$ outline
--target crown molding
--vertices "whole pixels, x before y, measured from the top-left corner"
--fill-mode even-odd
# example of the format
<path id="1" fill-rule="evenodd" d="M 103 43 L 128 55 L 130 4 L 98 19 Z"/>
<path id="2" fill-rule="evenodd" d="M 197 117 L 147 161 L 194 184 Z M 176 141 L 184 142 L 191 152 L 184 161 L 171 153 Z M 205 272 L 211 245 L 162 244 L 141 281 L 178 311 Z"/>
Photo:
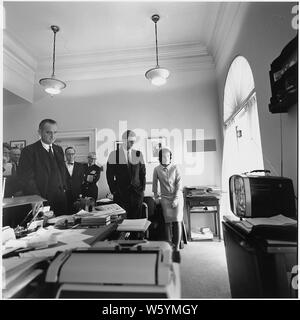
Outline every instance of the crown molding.
<path id="1" fill-rule="evenodd" d="M 62 55 L 56 57 L 56 77 L 65 79 L 64 81 L 80 80 L 109 78 L 127 76 L 131 76 L 143 74 L 149 69 L 155 66 L 155 47 L 140 48 L 111 51 L 106 51 L 89 53 L 85 53 L 73 55 Z M 199 43 L 181 43 L 179 44 L 165 45 L 159 47 L 159 64 L 172 70 L 184 71 L 208 69 L 214 69 L 214 65 L 212 57 L 208 53 L 206 47 Z M 51 57 L 47 57 L 39 60 L 37 72 L 37 78 L 43 77 L 51 73 Z"/>
<path id="2" fill-rule="evenodd" d="M 80 54 L 70 55 L 56 55 L 56 76 L 66 81 L 79 80 L 100 79 L 140 75 L 145 73 L 149 69 L 155 67 L 156 63 L 155 58 L 155 47 L 150 47 L 134 48 L 121 50 L 94 52 L 84 52 Z M 37 60 L 12 36 L 6 30 L 4 33 L 4 60 L 5 72 L 13 73 L 20 78 L 23 82 L 27 81 L 26 88 L 30 84 L 32 85 L 41 78 L 46 77 L 51 75 L 52 67 L 52 56 L 44 57 Z M 200 43 L 193 43 L 183 43 L 164 45 L 159 46 L 159 64 L 164 67 L 169 68 L 172 72 L 177 71 L 216 70 L 212 56 L 208 52 L 206 46 Z"/>
<path id="3" fill-rule="evenodd" d="M 219 9 L 217 20 L 210 44 L 209 45 L 210 50 L 214 58 L 215 64 L 217 70 L 225 51 L 229 44 L 231 45 L 235 43 L 235 36 L 240 29 L 244 20 L 245 14 L 249 6 L 249 3 L 243 2 L 222 2 Z"/>
<path id="4" fill-rule="evenodd" d="M 11 92 L 28 101 L 32 103 L 33 99 L 35 77 L 35 73 L 37 66 L 37 64 L 33 56 L 27 51 L 5 30 L 3 32 L 3 87 Z"/>
<path id="5" fill-rule="evenodd" d="M 26 64 L 5 48 L 3 48 L 3 87 L 13 93 L 30 102 L 33 102 L 33 96 L 35 76 L 35 72 Z"/>
<path id="6" fill-rule="evenodd" d="M 3 48 L 5 51 L 10 53 L 10 55 L 15 57 L 16 61 L 25 67 L 26 67 L 34 72 L 36 71 L 37 67 L 37 62 L 34 56 L 33 56 L 25 49 L 23 45 L 16 40 L 7 30 L 3 30 Z"/>

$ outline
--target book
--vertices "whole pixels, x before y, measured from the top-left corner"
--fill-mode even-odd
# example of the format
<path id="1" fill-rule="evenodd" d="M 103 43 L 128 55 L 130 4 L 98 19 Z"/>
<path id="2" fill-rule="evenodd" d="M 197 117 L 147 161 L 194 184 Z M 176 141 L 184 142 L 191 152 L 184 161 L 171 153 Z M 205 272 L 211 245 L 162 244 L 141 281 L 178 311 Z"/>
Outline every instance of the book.
<path id="1" fill-rule="evenodd" d="M 125 219 L 118 225 L 117 230 L 118 231 L 146 231 L 151 223 L 150 221 L 145 218 L 146 219 Z"/>
<path id="2" fill-rule="evenodd" d="M 107 225 L 111 222 L 110 215 L 102 215 L 100 216 L 92 216 L 82 217 L 81 220 L 81 225 L 85 225 L 83 226 L 90 225 Z"/>

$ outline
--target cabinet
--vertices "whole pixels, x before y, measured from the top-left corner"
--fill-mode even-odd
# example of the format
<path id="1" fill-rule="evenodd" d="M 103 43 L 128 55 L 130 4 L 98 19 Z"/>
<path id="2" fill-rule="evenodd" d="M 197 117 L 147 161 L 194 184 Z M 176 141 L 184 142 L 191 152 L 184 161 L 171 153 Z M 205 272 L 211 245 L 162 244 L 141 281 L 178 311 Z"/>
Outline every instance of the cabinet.
<path id="1" fill-rule="evenodd" d="M 206 189 L 201 189 L 189 188 L 185 187 L 184 190 L 185 201 L 187 216 L 188 228 L 187 233 L 187 237 L 189 241 L 193 240 L 191 234 L 191 214 L 212 214 L 214 221 L 215 236 L 217 236 L 219 240 L 221 240 L 220 223 L 220 212 L 219 207 L 220 209 L 219 202 L 220 194 L 215 192 L 207 192 Z M 204 210 L 194 211 L 190 210 L 194 207 L 207 208 L 209 210 Z"/>
<path id="2" fill-rule="evenodd" d="M 298 294 L 296 286 L 292 285 L 297 278 L 297 274 L 293 272 L 297 267 L 297 242 L 264 238 L 245 233 L 232 222 L 223 220 L 222 224 L 228 272 L 232 298 L 297 298 Z"/>

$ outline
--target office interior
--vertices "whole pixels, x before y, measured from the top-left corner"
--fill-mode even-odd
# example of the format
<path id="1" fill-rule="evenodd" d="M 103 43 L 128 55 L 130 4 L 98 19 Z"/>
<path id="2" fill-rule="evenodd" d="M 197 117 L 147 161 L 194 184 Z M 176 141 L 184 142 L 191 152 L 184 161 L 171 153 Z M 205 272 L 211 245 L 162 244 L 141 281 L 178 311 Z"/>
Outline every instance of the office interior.
<path id="1" fill-rule="evenodd" d="M 197 298 L 228 299 L 237 297 L 232 293 L 222 224 L 225 216 L 234 216 L 230 203 L 229 177 L 254 170 L 270 170 L 270 176 L 283 177 L 291 179 L 295 196 L 295 219 L 297 219 L 298 169 L 298 102 L 291 102 L 283 112 L 271 112 L 269 107 L 272 94 L 270 76 L 271 64 L 298 34 L 298 3 L 294 2 L 63 2 L 19 2 L 3 1 L 3 141 L 12 144 L 25 141 L 26 147 L 39 139 L 37 129 L 41 120 L 46 118 L 55 119 L 58 125 L 57 142 L 63 146 L 76 145 L 78 162 L 86 162 L 87 153 L 93 151 L 97 153 L 97 164 L 104 167 L 98 183 L 98 199 L 104 199 L 110 191 L 105 176 L 107 158 L 126 129 L 134 130 L 139 138 L 138 146 L 144 154 L 146 167 L 146 195 L 152 197 L 152 172 L 159 163 L 150 161 L 149 139 L 171 134 L 170 147 L 181 171 L 183 186 L 188 188 L 207 187 L 219 192 L 219 238 L 215 235 L 212 240 L 187 240 L 180 252 L 181 298 Z M 55 76 L 67 85 L 60 93 L 52 96 L 45 92 L 38 80 L 51 76 L 53 36 L 50 25 L 58 25 L 60 29 L 56 36 Z M 156 57 L 160 66 L 169 70 L 170 74 L 163 86 L 155 86 L 145 77 L 145 73 L 156 66 Z M 216 224 L 213 215 L 192 214 L 190 225 L 195 233 L 205 226 L 215 232 Z M 159 14 L 160 19 L 157 23 L 157 52 L 152 14 Z M 186 205 L 184 211 L 184 225 L 188 229 Z M 299 294 L 295 291 L 283 297 L 294 298 Z M 297 260 L 298 244 L 297 240 L 293 252 Z"/>

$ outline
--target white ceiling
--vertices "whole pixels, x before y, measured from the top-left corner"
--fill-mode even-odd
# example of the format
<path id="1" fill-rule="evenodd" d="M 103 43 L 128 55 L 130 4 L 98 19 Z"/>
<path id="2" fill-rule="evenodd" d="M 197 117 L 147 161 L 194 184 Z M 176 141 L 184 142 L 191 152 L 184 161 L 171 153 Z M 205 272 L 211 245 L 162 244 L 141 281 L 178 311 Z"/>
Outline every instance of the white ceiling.
<path id="1" fill-rule="evenodd" d="M 151 47 L 155 46 L 154 24 L 151 19 L 152 14 L 157 13 L 161 16 L 158 26 L 158 45 L 169 45 L 185 43 L 195 43 L 209 45 L 214 29 L 220 4 L 215 2 L 84 2 L 4 2 L 4 9 L 6 30 L 12 38 L 16 40 L 37 60 L 51 56 L 52 52 L 53 36 L 50 26 L 54 24 L 59 26 L 61 30 L 57 35 L 57 55 L 70 55 L 138 48 Z"/>
<path id="2" fill-rule="evenodd" d="M 232 20 L 236 22 L 241 10 L 241 2 L 191 2 L 185 1 L 149 2 L 139 1 L 134 2 L 74 1 L 54 1 L 50 2 L 42 1 L 25 2 L 4 1 L 3 59 L 4 63 L 4 88 L 30 102 L 38 96 L 45 94 L 38 84 L 40 78 L 50 76 L 52 65 L 53 35 L 50 25 L 58 25 L 60 30 L 56 38 L 56 52 L 55 75 L 66 83 L 72 93 L 70 82 L 79 81 L 84 81 L 87 87 L 90 80 L 99 79 L 111 79 L 113 88 L 116 88 L 117 79 L 126 76 L 135 76 L 139 84 L 134 86 L 132 81 L 127 81 L 128 90 L 139 87 L 143 90 L 151 90 L 143 75 L 147 70 L 155 66 L 155 41 L 154 24 L 151 19 L 152 14 L 159 14 L 158 29 L 159 63 L 170 70 L 171 75 L 167 85 L 174 88 L 192 85 L 201 78 L 208 79 L 211 74 L 215 75 L 215 59 L 222 55 L 222 51 L 226 37 L 233 25 Z M 81 94 L 85 85 L 81 82 Z M 192 83 L 185 79 L 194 79 Z M 12 101 L 11 96 L 6 101 Z M 122 80 L 121 90 L 124 86 Z"/>

